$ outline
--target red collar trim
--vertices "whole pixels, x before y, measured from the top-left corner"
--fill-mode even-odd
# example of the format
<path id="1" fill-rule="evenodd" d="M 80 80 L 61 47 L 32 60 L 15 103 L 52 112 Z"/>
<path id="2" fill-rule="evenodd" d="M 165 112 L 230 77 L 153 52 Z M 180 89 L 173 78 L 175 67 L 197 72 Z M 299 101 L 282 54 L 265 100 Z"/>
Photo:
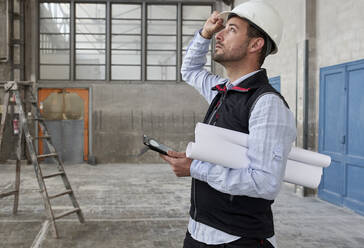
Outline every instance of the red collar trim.
<path id="1" fill-rule="evenodd" d="M 225 88 L 221 88 L 221 86 L 220 85 L 216 85 L 217 90 L 220 91 L 226 92 L 226 86 L 223 87 Z"/>
<path id="2" fill-rule="evenodd" d="M 247 92 L 252 88 L 244 88 L 237 86 L 232 87 L 230 90 L 232 90 L 240 92 Z M 227 90 L 227 88 L 225 84 L 223 89 L 222 86 L 223 85 L 216 85 L 216 86 L 211 89 L 216 89 L 221 92 L 226 92 Z"/>
<path id="3" fill-rule="evenodd" d="M 230 89 L 240 91 L 246 92 L 250 90 L 250 88 L 244 88 L 236 86 L 235 86 Z"/>

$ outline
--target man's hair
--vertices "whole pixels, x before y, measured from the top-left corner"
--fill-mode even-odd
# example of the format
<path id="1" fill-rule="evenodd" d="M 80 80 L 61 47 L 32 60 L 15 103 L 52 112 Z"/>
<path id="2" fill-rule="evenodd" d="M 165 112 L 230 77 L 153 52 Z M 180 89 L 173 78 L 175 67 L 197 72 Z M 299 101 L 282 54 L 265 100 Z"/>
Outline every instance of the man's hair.
<path id="1" fill-rule="evenodd" d="M 262 66 L 264 62 L 266 56 L 271 52 L 267 50 L 268 45 L 267 47 L 269 41 L 269 37 L 261 30 L 249 21 L 247 20 L 249 24 L 248 27 L 247 32 L 247 36 L 250 38 L 256 38 L 260 37 L 264 39 L 264 44 L 261 50 L 260 55 L 258 59 L 259 66 Z M 268 52 L 268 54 L 266 53 Z"/>

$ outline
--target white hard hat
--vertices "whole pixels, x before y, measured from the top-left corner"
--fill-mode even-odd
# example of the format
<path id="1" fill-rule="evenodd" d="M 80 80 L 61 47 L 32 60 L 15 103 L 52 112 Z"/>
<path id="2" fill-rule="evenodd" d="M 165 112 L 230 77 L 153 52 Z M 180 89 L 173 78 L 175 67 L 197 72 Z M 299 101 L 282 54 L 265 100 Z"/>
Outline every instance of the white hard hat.
<path id="1" fill-rule="evenodd" d="M 233 10 L 221 12 L 220 15 L 225 21 L 228 19 L 229 15 L 234 14 L 240 17 L 248 20 L 255 25 L 260 29 L 266 33 L 272 41 L 273 41 L 274 45 L 272 49 L 271 54 L 275 54 L 278 50 L 278 46 L 281 40 L 283 27 L 283 22 L 278 12 L 269 4 L 263 0 L 252 0 L 243 3 L 235 7 Z"/>

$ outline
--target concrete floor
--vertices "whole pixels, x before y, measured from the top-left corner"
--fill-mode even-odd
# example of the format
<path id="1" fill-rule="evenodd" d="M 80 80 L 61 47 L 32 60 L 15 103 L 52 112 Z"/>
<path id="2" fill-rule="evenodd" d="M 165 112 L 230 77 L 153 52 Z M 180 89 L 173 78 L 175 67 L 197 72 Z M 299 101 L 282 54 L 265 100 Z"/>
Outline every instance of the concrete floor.
<path id="1" fill-rule="evenodd" d="M 182 247 L 182 243 L 186 230 L 189 206 L 190 178 L 176 178 L 167 164 L 105 164 L 94 166 L 84 164 L 66 165 L 66 170 L 86 219 L 86 224 L 80 224 L 75 215 L 59 220 L 57 226 L 61 239 L 52 238 L 51 231 L 45 232 L 45 213 L 32 166 L 22 166 L 20 203 L 18 213 L 15 217 L 11 214 L 13 197 L 4 198 L 0 200 L 0 247 L 8 248 L 31 247 L 84 247 L 161 248 Z M 293 193 L 293 186 L 285 183 L 282 190 L 273 206 L 275 217 L 275 227 L 278 244 L 280 248 L 326 247 L 331 248 L 359 248 L 364 247 L 364 217 L 349 210 L 332 205 L 315 197 L 309 197 L 303 198 Z M 13 182 L 15 169 L 14 165 L 0 165 L 0 192 L 10 191 L 13 186 Z M 71 205 L 67 196 L 53 201 L 56 211 L 61 211 Z M 60 182 L 55 179 L 47 180 L 50 192 L 57 192 L 57 186 Z M 46 172 L 52 169 L 53 165 L 45 165 Z M 58 192 L 63 188 L 58 187 Z"/>

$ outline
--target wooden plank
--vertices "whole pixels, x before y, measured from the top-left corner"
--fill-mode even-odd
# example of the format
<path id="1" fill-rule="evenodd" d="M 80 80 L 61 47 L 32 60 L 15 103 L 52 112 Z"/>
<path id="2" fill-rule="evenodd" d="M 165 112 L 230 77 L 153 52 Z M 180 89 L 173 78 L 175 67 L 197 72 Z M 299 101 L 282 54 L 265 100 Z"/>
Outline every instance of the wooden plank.
<path id="1" fill-rule="evenodd" d="M 74 213 L 81 211 L 81 210 L 80 208 L 77 208 L 70 210 L 63 213 L 55 217 L 55 219 L 59 219 Z"/>
<path id="2" fill-rule="evenodd" d="M 3 193 L 0 194 L 0 198 L 2 198 L 13 195 L 17 192 L 15 191 L 11 191 Z"/>
<path id="3" fill-rule="evenodd" d="M 15 186 L 15 190 L 16 192 L 14 196 L 13 214 L 16 214 L 18 210 L 19 197 L 20 187 L 20 174 L 21 164 L 21 160 L 18 159 L 16 163 L 16 173 Z"/>
<path id="4" fill-rule="evenodd" d="M 22 154 L 22 150 L 23 132 L 22 125 L 20 122 L 20 124 L 17 146 L 17 154 L 16 167 L 15 186 L 16 193 L 14 196 L 13 214 L 16 214 L 18 209 L 19 198 L 20 184 L 20 174 L 21 164 Z"/>
<path id="5" fill-rule="evenodd" d="M 43 179 L 51 178 L 54 177 L 66 174 L 63 172 L 58 172 L 56 173 L 44 176 L 43 175 Z"/>
<path id="6" fill-rule="evenodd" d="M 71 194 L 72 192 L 72 190 L 67 190 L 65 191 L 54 195 L 50 195 L 49 198 L 49 199 L 53 199 L 67 194 Z"/>

